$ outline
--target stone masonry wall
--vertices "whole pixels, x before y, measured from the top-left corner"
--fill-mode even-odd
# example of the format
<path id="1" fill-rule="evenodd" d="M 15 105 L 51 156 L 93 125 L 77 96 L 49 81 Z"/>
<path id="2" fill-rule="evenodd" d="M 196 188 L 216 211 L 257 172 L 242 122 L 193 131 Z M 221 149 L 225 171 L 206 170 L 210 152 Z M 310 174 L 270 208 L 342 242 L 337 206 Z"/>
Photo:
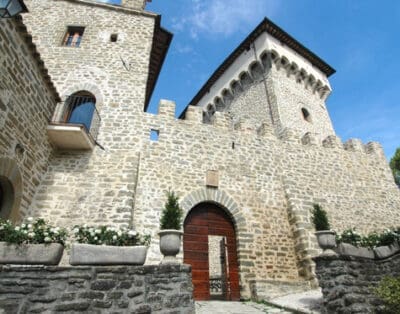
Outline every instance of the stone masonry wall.
<path id="1" fill-rule="evenodd" d="M 316 133 L 317 136 L 321 141 L 330 135 L 335 135 L 329 115 L 325 103 L 325 98 L 321 97 L 320 93 L 313 91 L 312 87 L 306 87 L 303 81 L 297 82 L 295 75 L 288 75 L 288 71 L 282 68 L 278 70 L 274 65 L 269 74 L 271 76 L 272 90 L 274 96 L 274 100 L 272 104 L 278 115 L 279 123 L 281 127 L 286 128 L 297 129 L 303 135 L 308 132 Z M 301 110 L 303 108 L 307 109 L 311 116 L 311 122 L 306 121 L 303 117 Z"/>
<path id="2" fill-rule="evenodd" d="M 346 256 L 320 256 L 315 258 L 316 264 L 316 272 L 324 297 L 324 304 L 326 313 L 386 313 L 382 301 L 374 294 L 373 290 L 385 276 L 400 276 L 400 253 L 390 258 L 383 260 L 375 260 Z"/>
<path id="3" fill-rule="evenodd" d="M 77 91 L 86 90 L 94 94 L 101 119 L 100 129 L 97 141 L 105 148 L 105 152 L 98 147 L 91 152 L 58 152 L 51 161 L 50 169 L 37 191 L 36 199 L 31 208 L 31 215 L 49 218 L 60 224 L 76 224 L 81 222 L 130 225 L 134 198 L 137 166 L 143 134 L 136 124 L 143 114 L 145 94 L 153 32 L 156 15 L 88 1 L 69 1 L 31 0 L 26 2 L 30 11 L 25 19 L 44 58 L 57 88 L 63 99 Z M 67 28 L 72 25 L 86 27 L 79 48 L 61 46 Z M 118 34 L 117 42 L 110 42 L 110 34 Z M 53 13 L 43 15 L 44 11 Z"/>
<path id="4" fill-rule="evenodd" d="M 58 96 L 50 80 L 33 43 L 19 17 L 12 19 L 0 19 L 0 150 L 0 175 L 5 177 L 12 182 L 14 193 L 14 206 L 8 217 L 14 220 L 26 215 L 29 206 L 43 175 L 46 171 L 52 150 L 46 135 L 46 127 L 55 107 Z"/>
<path id="5" fill-rule="evenodd" d="M 186 215 L 199 202 L 216 202 L 229 213 L 236 228 L 241 284 L 241 297 L 251 297 L 251 288 L 264 281 L 268 288 L 262 293 L 267 296 L 273 281 L 279 287 L 308 285 L 315 277 L 312 258 L 318 251 L 310 219 L 310 211 L 313 203 L 318 202 L 326 209 L 333 226 L 337 230 L 356 226 L 362 231 L 388 227 L 400 219 L 400 193 L 395 185 L 381 148 L 375 143 L 365 145 L 355 140 L 343 144 L 339 138 L 322 136 L 323 132 L 314 131 L 303 137 L 308 128 L 286 128 L 284 117 L 278 134 L 267 123 L 259 129 L 249 118 L 234 124 L 229 113 L 217 112 L 212 125 L 202 124 L 202 108 L 188 108 L 185 120 L 175 120 L 175 105 L 163 100 L 158 115 L 143 113 L 146 80 L 155 16 L 148 13 L 138 14 L 82 1 L 29 0 L 29 24 L 58 87 L 63 97 L 81 89 L 87 89 L 95 94 L 102 121 L 98 140 L 105 150 L 96 147 L 93 152 L 60 152 L 52 159 L 44 180 L 40 185 L 30 212 L 37 216 L 43 216 L 62 225 L 71 226 L 77 223 L 133 224 L 137 231 L 151 234 L 153 238 L 146 263 L 158 263 L 161 259 L 158 247 L 159 216 L 166 200 L 165 192 L 170 188 L 179 195 Z M 60 47 L 67 25 L 86 25 L 81 48 Z M 295 106 L 295 79 L 282 79 L 283 88 L 270 97 L 274 105 L 285 106 L 285 95 Z M 321 123 L 328 128 L 326 135 L 331 135 L 327 113 L 316 107 L 322 102 L 306 92 L 300 92 L 299 99 L 312 99 L 314 107 L 309 107 L 310 112 L 321 110 Z M 206 187 L 206 174 L 208 170 L 218 170 L 219 181 L 217 188 Z M 250 87 L 246 104 L 250 106 L 254 97 L 262 91 L 257 87 Z M 110 44 L 109 34 L 117 31 L 122 40 Z M 159 141 L 150 141 L 150 129 L 159 131 Z M 273 115 L 280 117 L 285 110 L 274 106 Z M 49 8 L 54 14 L 43 16 L 42 12 Z M 273 81 L 274 74 L 268 77 L 268 82 Z M 300 113 L 294 119 L 301 119 Z M 121 57 L 126 61 L 124 67 Z"/>
<path id="6" fill-rule="evenodd" d="M 194 304 L 192 296 L 192 287 L 190 265 L 177 265 L 175 266 L 112 267 L 84 267 L 0 266 L 0 311 L 8 314 L 19 313 L 67 312 L 72 313 L 169 313 L 194 313 Z"/>
<path id="7" fill-rule="evenodd" d="M 236 226 L 243 294 L 249 293 L 251 280 L 273 280 L 292 283 L 315 278 L 311 258 L 317 254 L 319 249 L 316 243 L 310 218 L 310 213 L 313 203 L 320 203 L 328 212 L 333 228 L 339 231 L 353 226 L 364 232 L 392 226 L 400 217 L 400 193 L 395 185 L 382 150 L 375 142 L 364 146 L 356 139 L 343 144 L 337 137 L 328 137 L 322 144 L 315 135 L 308 141 L 301 141 L 300 134 L 293 130 L 287 130 L 278 138 L 267 131 L 261 134 L 246 123 L 233 127 L 229 113 L 217 113 L 213 125 L 201 124 L 201 109 L 189 108 L 188 119 L 176 121 L 173 117 L 173 104 L 162 102 L 159 116 L 148 115 L 142 122 L 143 128 L 159 130 L 159 142 L 148 141 L 142 148 L 138 172 L 137 191 L 133 213 L 135 227 L 142 232 L 151 232 L 154 236 L 147 262 L 156 262 L 160 260 L 157 243 L 157 233 L 160 213 L 166 199 L 165 192 L 170 188 L 178 193 L 186 213 L 200 201 L 217 202 L 230 213 Z M 206 188 L 205 182 L 207 170 L 217 170 L 219 174 L 219 189 Z"/>

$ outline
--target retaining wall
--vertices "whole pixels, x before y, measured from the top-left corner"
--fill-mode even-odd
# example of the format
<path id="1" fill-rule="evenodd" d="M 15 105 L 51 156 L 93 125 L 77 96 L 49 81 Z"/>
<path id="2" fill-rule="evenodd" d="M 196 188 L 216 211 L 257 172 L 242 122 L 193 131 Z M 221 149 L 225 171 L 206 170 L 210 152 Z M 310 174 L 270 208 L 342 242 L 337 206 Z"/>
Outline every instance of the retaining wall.
<path id="1" fill-rule="evenodd" d="M 192 295 L 191 268 L 187 265 L 164 265 L 162 266 L 152 266 L 130 267 L 126 266 L 74 267 L 42 266 L 0 266 L 0 313 L 38 313 L 47 312 L 122 313 L 195 313 Z"/>
<path id="2" fill-rule="evenodd" d="M 314 259 L 316 263 L 316 272 L 322 291 L 324 299 L 325 313 L 385 313 L 383 302 L 374 294 L 373 290 L 385 276 L 400 276 L 400 253 L 390 257 L 382 260 L 342 255 L 334 256 L 319 256 Z"/>

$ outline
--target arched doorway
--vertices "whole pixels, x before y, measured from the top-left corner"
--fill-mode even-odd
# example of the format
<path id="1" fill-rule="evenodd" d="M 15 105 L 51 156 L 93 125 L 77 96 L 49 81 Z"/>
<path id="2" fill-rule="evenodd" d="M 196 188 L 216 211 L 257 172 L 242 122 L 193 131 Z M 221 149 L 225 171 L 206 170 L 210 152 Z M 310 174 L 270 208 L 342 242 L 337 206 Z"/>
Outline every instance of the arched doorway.
<path id="1" fill-rule="evenodd" d="M 238 262 L 236 244 L 236 232 L 231 218 L 222 208 L 215 204 L 211 203 L 200 203 L 193 208 L 186 217 L 184 224 L 183 249 L 184 253 L 184 263 L 192 265 L 192 279 L 194 287 L 194 296 L 196 300 L 208 300 L 212 299 L 235 300 L 240 300 Z"/>

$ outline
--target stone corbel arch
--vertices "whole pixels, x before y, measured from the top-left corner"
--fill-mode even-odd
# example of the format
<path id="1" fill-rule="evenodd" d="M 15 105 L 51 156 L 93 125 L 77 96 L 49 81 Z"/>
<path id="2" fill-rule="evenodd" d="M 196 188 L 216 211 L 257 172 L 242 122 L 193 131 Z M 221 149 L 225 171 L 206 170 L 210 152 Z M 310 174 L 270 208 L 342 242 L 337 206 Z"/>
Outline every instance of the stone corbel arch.
<path id="1" fill-rule="evenodd" d="M 236 202 L 226 192 L 219 190 L 211 188 L 201 188 L 190 193 L 183 198 L 181 202 L 181 206 L 184 212 L 185 219 L 191 209 L 199 203 L 208 202 L 214 203 L 222 207 L 228 214 L 232 218 L 236 231 L 246 227 L 246 220 L 243 214 L 240 210 Z"/>
<path id="2" fill-rule="evenodd" d="M 19 211 L 22 197 L 22 178 L 17 162 L 11 159 L 7 158 L 0 158 L 0 182 L 5 190 L 5 194 L 3 202 L 3 207 L 1 210 L 7 215 L 4 218 L 10 219 L 11 221 L 15 222 L 21 219 Z"/>

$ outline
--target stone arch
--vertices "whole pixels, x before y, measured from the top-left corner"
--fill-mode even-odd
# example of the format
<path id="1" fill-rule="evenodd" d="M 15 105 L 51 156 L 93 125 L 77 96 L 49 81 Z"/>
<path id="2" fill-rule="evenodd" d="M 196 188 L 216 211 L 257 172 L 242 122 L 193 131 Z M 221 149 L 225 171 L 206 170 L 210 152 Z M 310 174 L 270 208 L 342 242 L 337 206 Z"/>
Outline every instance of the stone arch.
<path id="1" fill-rule="evenodd" d="M 225 106 L 223 99 L 222 99 L 218 96 L 217 95 L 214 99 L 214 114 L 216 110 L 217 111 L 223 111 L 223 109 Z"/>
<path id="2" fill-rule="evenodd" d="M 269 67 L 270 69 L 271 64 L 270 60 L 272 61 L 272 52 L 267 52 L 269 51 L 265 50 L 261 53 L 260 57 L 261 63 L 263 67 L 264 73 Z M 270 57 L 271 59 L 269 59 Z M 276 55 L 275 56 L 276 58 Z"/>
<path id="3" fill-rule="evenodd" d="M 242 91 L 243 93 L 243 87 L 242 87 L 240 82 L 236 80 L 232 80 L 232 82 L 230 84 L 233 95 L 236 96 L 240 94 Z"/>
<path id="4" fill-rule="evenodd" d="M 255 80 L 259 80 L 263 77 L 263 73 L 264 73 L 262 64 L 258 61 L 255 61 L 250 64 L 248 69 L 249 69 L 250 74 L 253 78 Z"/>
<path id="5" fill-rule="evenodd" d="M 227 108 L 230 105 L 233 99 L 233 95 L 231 91 L 230 90 L 225 88 L 222 92 L 222 98 L 223 102 Z M 217 104 L 217 110 L 220 110 L 224 108 L 219 108 Z"/>
<path id="6" fill-rule="evenodd" d="M 202 188 L 197 190 L 193 191 L 184 197 L 181 202 L 181 206 L 184 212 L 185 219 L 192 208 L 201 203 L 207 202 L 216 204 L 222 208 L 231 218 L 234 224 L 236 230 L 246 227 L 246 220 L 243 214 L 240 212 L 239 207 L 232 197 L 231 197 L 225 192 L 220 190 L 208 188 Z"/>
<path id="7" fill-rule="evenodd" d="M 277 63 L 279 61 L 280 57 L 279 53 L 275 50 L 273 49 L 270 51 L 271 59 L 274 63 Z"/>
<path id="8" fill-rule="evenodd" d="M 81 91 L 85 91 L 89 92 L 95 96 L 96 100 L 96 107 L 99 111 L 102 108 L 104 100 L 103 95 L 101 91 L 98 87 L 97 85 L 87 82 L 83 82 L 81 83 L 77 83 L 70 86 L 64 91 L 62 95 L 62 99 L 65 100 L 71 95 L 77 92 Z"/>
<path id="9" fill-rule="evenodd" d="M 239 76 L 239 80 L 244 90 L 245 89 L 246 89 L 250 87 L 250 86 L 253 82 L 253 80 L 249 73 L 247 71 L 243 71 Z"/>
<path id="10" fill-rule="evenodd" d="M 279 61 L 279 67 L 285 68 L 286 69 L 290 64 L 290 62 L 287 57 L 283 56 L 282 56 Z"/>
<path id="11" fill-rule="evenodd" d="M 1 218 L 11 219 L 14 222 L 20 220 L 20 206 L 22 198 L 22 177 L 18 165 L 16 161 L 9 158 L 0 158 L 0 182 L 4 194 L 0 210 Z"/>

